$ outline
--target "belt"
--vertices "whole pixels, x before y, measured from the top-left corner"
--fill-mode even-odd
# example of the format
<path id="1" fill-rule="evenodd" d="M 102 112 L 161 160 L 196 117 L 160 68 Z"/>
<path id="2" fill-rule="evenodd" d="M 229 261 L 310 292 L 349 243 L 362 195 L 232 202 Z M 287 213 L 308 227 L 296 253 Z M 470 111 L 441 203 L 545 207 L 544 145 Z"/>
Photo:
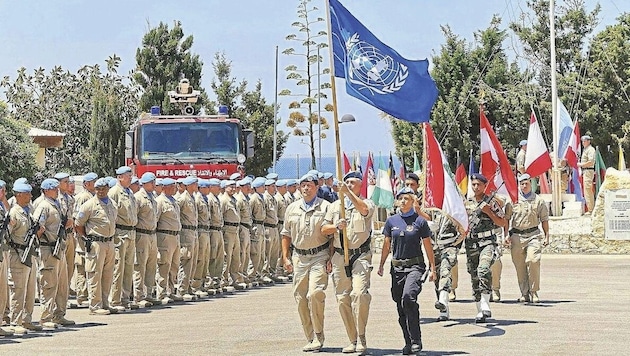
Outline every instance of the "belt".
<path id="1" fill-rule="evenodd" d="M 207 231 L 210 229 L 210 226 L 208 225 L 199 225 L 196 227 L 200 230 Z"/>
<path id="2" fill-rule="evenodd" d="M 135 229 L 135 227 L 131 226 L 122 225 L 118 224 L 116 224 L 116 228 L 123 230 L 130 231 L 136 230 Z"/>
<path id="3" fill-rule="evenodd" d="M 15 243 L 12 241 L 8 241 L 8 245 L 13 248 L 16 249 L 26 250 L 28 247 L 27 245 L 23 245 L 21 244 Z"/>
<path id="4" fill-rule="evenodd" d="M 55 241 L 51 242 L 40 241 L 40 246 L 53 247 L 55 247 L 56 243 Z"/>
<path id="5" fill-rule="evenodd" d="M 582 170 L 595 170 L 593 167 L 585 168 L 583 166 Z"/>
<path id="6" fill-rule="evenodd" d="M 353 249 L 349 249 L 347 253 L 351 256 L 358 254 L 361 254 L 370 251 L 370 246 L 371 240 L 369 237 L 360 247 Z M 341 248 L 335 248 L 335 252 L 339 253 L 340 255 L 344 255 L 344 250 Z"/>
<path id="7" fill-rule="evenodd" d="M 224 222 L 224 226 L 228 226 L 237 227 L 241 224 L 238 223 L 226 222 Z"/>
<path id="8" fill-rule="evenodd" d="M 94 235 L 87 235 L 88 238 L 93 241 L 100 242 L 107 242 L 112 241 L 113 237 L 105 237 Z"/>
<path id="9" fill-rule="evenodd" d="M 262 220 L 253 220 L 253 223 L 256 225 L 263 225 L 264 223 L 264 221 Z"/>
<path id="10" fill-rule="evenodd" d="M 157 229 L 156 232 L 157 232 L 170 235 L 175 236 L 179 235 L 179 231 L 167 230 Z"/>
<path id="11" fill-rule="evenodd" d="M 277 224 L 263 223 L 263 224 L 265 227 L 276 228 L 277 226 Z"/>
<path id="12" fill-rule="evenodd" d="M 396 267 L 409 267 L 415 265 L 419 265 L 422 261 L 423 263 L 423 257 L 421 256 L 417 256 L 412 258 L 406 259 L 392 259 L 391 264 Z"/>
<path id="13" fill-rule="evenodd" d="M 138 228 L 136 228 L 136 232 L 139 233 L 150 235 L 152 235 L 156 233 L 156 230 L 150 230 Z"/>
<path id="14" fill-rule="evenodd" d="M 510 233 L 525 234 L 531 233 L 532 232 L 539 231 L 539 230 L 538 226 L 536 226 L 531 228 L 522 230 L 514 228 L 510 230 Z"/>
<path id="15" fill-rule="evenodd" d="M 182 229 L 192 230 L 195 231 L 197 230 L 197 226 L 189 225 L 182 225 Z"/>
<path id="16" fill-rule="evenodd" d="M 478 239 L 492 236 L 497 234 L 493 231 L 495 230 L 490 230 L 482 232 L 476 234 L 472 234 L 473 237 Z"/>
<path id="17" fill-rule="evenodd" d="M 220 227 L 210 225 L 209 228 L 210 230 L 221 231 L 222 231 L 222 228 Z"/>
<path id="18" fill-rule="evenodd" d="M 249 230 L 251 230 L 252 226 L 249 224 L 245 223 L 241 223 L 239 224 Z"/>
<path id="19" fill-rule="evenodd" d="M 294 251 L 301 255 L 313 255 L 318 253 L 328 248 L 331 241 L 327 241 L 326 243 L 320 246 L 310 249 L 300 249 L 292 245 Z"/>

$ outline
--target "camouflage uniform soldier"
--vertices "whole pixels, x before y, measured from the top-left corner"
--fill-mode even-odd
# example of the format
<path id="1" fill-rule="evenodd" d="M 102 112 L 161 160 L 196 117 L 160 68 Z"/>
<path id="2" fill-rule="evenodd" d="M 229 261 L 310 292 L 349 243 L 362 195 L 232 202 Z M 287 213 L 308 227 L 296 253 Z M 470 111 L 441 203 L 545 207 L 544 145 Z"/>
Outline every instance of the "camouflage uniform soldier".
<path id="1" fill-rule="evenodd" d="M 474 227 L 474 218 L 469 236 L 465 240 L 465 245 L 467 256 L 467 263 L 468 271 L 471 275 L 473 294 L 477 307 L 476 322 L 485 322 L 487 317 L 492 317 L 489 304 L 490 298 L 492 277 L 491 272 L 491 266 L 495 258 L 495 251 L 497 243 L 497 229 L 508 225 L 498 199 L 494 198 L 488 202 L 483 202 L 489 198 L 484 192 L 488 181 L 483 175 L 476 173 L 470 176 L 472 187 L 475 197 L 466 201 L 466 208 L 470 215 L 478 214 L 479 222 Z"/>
<path id="2" fill-rule="evenodd" d="M 177 198 L 177 202 L 179 206 L 180 210 L 181 229 L 180 236 L 180 263 L 178 277 L 178 295 L 187 301 L 194 299 L 192 289 L 192 282 L 197 261 L 198 247 L 199 249 L 197 229 L 198 223 L 197 207 L 193 195 L 198 189 L 198 177 L 188 176 L 181 182 L 185 189 Z"/>
<path id="3" fill-rule="evenodd" d="M 435 261 L 438 271 L 438 277 L 435 281 L 436 292 L 438 299 L 435 304 L 435 308 L 439 310 L 440 314 L 437 321 L 446 321 L 450 317 L 448 304 L 449 300 L 449 295 L 452 289 L 452 270 L 457 268 L 457 255 L 464 237 L 458 230 L 454 223 L 447 216 L 440 212 L 433 213 L 433 221 L 437 227 L 437 233 L 432 237 L 433 241 Z"/>
<path id="4" fill-rule="evenodd" d="M 250 255 L 252 262 L 252 268 L 249 274 L 250 279 L 262 282 L 262 272 L 264 261 L 265 252 L 264 221 L 266 214 L 264 199 L 263 195 L 265 191 L 264 184 L 266 179 L 262 177 L 258 177 L 250 184 L 254 190 L 250 196 L 250 204 L 252 212 L 253 224 L 252 234 L 250 237 L 251 244 Z"/>
<path id="5" fill-rule="evenodd" d="M 210 244 L 208 268 L 208 288 L 217 292 L 221 292 L 223 274 L 224 254 L 223 223 L 224 225 L 223 214 L 223 210 L 222 205 L 219 199 L 220 189 L 220 180 L 216 178 L 208 179 L 210 192 L 207 196 L 210 210 Z"/>
<path id="6" fill-rule="evenodd" d="M 138 215 L 138 221 L 136 227 L 136 260 L 134 266 L 134 300 L 140 307 L 148 307 L 158 300 L 152 298 L 152 293 L 155 285 L 157 266 L 157 238 L 156 234 L 157 220 L 156 216 L 157 204 L 153 191 L 155 182 L 155 175 L 150 172 L 145 172 L 141 178 L 142 188 L 134 194 L 137 205 Z"/>
<path id="7" fill-rule="evenodd" d="M 272 276 L 275 280 L 276 268 L 280 254 L 280 243 L 278 231 L 278 204 L 274 196 L 276 192 L 275 180 L 267 179 L 265 183 L 266 191 L 263 195 L 265 204 L 266 216 L 263 223 L 265 230 L 265 262 L 263 266 L 263 283 L 273 283 Z"/>
<path id="8" fill-rule="evenodd" d="M 208 268 L 210 252 L 210 209 L 208 195 L 210 192 L 209 185 L 209 181 L 205 179 L 198 179 L 198 191 L 194 193 L 194 197 L 198 218 L 198 251 L 192 285 L 193 290 L 196 296 L 201 297 L 207 297 L 209 293 L 205 291 L 205 281 L 208 274 Z"/>
<path id="9" fill-rule="evenodd" d="M 81 305 L 84 302 L 88 300 L 88 292 L 85 265 L 85 241 L 78 239 L 75 241 L 77 242 L 75 250 L 75 267 L 76 272 L 75 277 L 75 286 L 77 298 L 77 304 Z M 73 215 L 73 219 L 76 220 L 80 207 L 94 196 L 95 192 L 94 185 L 98 177 L 96 173 L 90 172 L 83 176 L 83 191 L 75 197 L 75 207 Z"/>
<path id="10" fill-rule="evenodd" d="M 131 168 L 124 165 L 116 170 L 117 178 L 117 182 L 110 190 L 108 194 L 109 198 L 113 201 L 118 210 L 116 222 L 116 233 L 114 237 L 114 243 L 116 250 L 116 259 L 113 278 L 114 278 L 111 288 L 111 305 L 119 311 L 124 311 L 127 307 L 131 308 L 136 306 L 131 299 L 131 295 L 133 288 L 133 279 L 135 255 L 135 243 L 136 238 L 135 227 L 138 219 L 137 210 L 137 204 L 133 193 L 129 187 L 131 182 L 132 177 Z"/>
<path id="11" fill-rule="evenodd" d="M 179 236 L 181 228 L 180 213 L 179 206 L 173 195 L 176 191 L 176 181 L 170 178 L 164 178 L 162 181 L 163 191 L 161 195 L 156 198 L 157 207 L 156 214 L 157 226 L 156 230 L 158 253 L 157 297 L 164 304 L 184 300 L 180 297 L 176 296 L 175 285 L 177 278 L 180 256 Z"/>

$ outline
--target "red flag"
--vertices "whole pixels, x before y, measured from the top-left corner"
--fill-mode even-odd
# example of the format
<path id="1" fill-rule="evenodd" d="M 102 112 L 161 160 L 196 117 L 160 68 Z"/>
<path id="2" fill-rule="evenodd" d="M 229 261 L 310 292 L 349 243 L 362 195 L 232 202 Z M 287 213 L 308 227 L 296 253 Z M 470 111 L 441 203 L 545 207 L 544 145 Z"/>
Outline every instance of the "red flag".
<path id="1" fill-rule="evenodd" d="M 540 191 L 541 194 L 552 194 L 551 189 L 549 185 L 547 173 L 545 172 L 543 172 L 539 179 Z"/>
<path id="2" fill-rule="evenodd" d="M 376 182 L 376 177 L 374 171 L 373 162 L 371 153 L 368 153 L 368 158 L 365 171 L 363 173 L 363 177 L 361 191 L 361 196 L 365 198 L 369 198 L 368 191 L 368 186 L 375 186 Z"/>
<path id="3" fill-rule="evenodd" d="M 464 165 L 461 161 L 461 160 L 458 154 L 458 160 L 455 175 L 455 180 L 458 187 L 462 193 L 463 194 L 465 194 L 467 190 L 467 176 L 466 171 Z"/>
<path id="4" fill-rule="evenodd" d="M 577 162 L 578 164 L 578 153 L 581 148 L 581 139 L 579 125 L 577 119 L 576 119 L 572 133 L 570 139 L 566 154 L 564 158 L 568 161 L 568 165 L 575 169 L 578 169 Z"/>
<path id="5" fill-rule="evenodd" d="M 425 193 L 425 201 L 427 207 L 441 209 L 445 214 L 449 216 L 458 224 L 462 231 L 467 231 L 469 223 L 467 213 L 460 193 L 452 178 L 448 163 L 432 131 L 430 124 L 424 123 L 425 134 L 426 156 L 427 158 L 425 171 L 427 175 Z"/>
<path id="6" fill-rule="evenodd" d="M 498 193 L 503 194 L 510 197 L 511 201 L 515 203 L 518 201 L 518 192 L 515 177 L 506 155 L 489 122 L 485 115 L 484 111 L 480 107 L 480 128 L 481 150 L 481 173 L 488 179 L 487 192 L 493 191 L 503 183 L 505 184 L 498 190 Z"/>
<path id="7" fill-rule="evenodd" d="M 343 154 L 343 158 L 344 170 L 344 174 L 348 173 L 351 169 L 351 166 L 348 158 L 344 151 Z"/>
<path id="8" fill-rule="evenodd" d="M 530 118 L 530 128 L 529 126 L 527 149 L 525 159 L 525 166 L 526 172 L 532 177 L 537 177 L 552 168 L 552 162 L 545 142 L 541 132 L 540 126 L 533 111 L 532 112 Z"/>

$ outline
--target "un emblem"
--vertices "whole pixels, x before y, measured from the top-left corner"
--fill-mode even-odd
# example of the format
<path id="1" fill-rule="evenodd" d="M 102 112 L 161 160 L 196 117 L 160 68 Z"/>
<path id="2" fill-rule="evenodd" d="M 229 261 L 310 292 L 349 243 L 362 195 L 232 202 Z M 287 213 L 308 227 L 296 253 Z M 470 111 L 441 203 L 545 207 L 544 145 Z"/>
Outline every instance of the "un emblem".
<path id="1" fill-rule="evenodd" d="M 353 84 L 359 87 L 358 89 L 368 89 L 373 94 L 388 94 L 393 93 L 401 89 L 405 82 L 408 76 L 408 68 L 404 64 L 396 62 L 389 56 L 384 54 L 377 48 L 366 42 L 360 40 L 359 35 L 356 33 L 346 41 L 346 54 L 347 52 L 346 64 L 349 75 L 348 80 Z"/>

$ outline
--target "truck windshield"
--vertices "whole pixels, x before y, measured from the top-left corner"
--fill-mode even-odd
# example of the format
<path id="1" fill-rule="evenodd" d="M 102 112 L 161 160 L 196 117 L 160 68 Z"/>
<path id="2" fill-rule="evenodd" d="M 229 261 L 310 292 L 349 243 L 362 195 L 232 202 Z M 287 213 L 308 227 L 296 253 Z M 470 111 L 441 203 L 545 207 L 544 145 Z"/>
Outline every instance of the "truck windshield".
<path id="1" fill-rule="evenodd" d="M 179 160 L 202 160 L 215 159 L 234 160 L 240 152 L 239 136 L 239 128 L 236 123 L 226 122 L 171 122 L 167 123 L 155 123 L 141 125 L 139 135 L 139 157 L 144 160 L 174 159 Z"/>

